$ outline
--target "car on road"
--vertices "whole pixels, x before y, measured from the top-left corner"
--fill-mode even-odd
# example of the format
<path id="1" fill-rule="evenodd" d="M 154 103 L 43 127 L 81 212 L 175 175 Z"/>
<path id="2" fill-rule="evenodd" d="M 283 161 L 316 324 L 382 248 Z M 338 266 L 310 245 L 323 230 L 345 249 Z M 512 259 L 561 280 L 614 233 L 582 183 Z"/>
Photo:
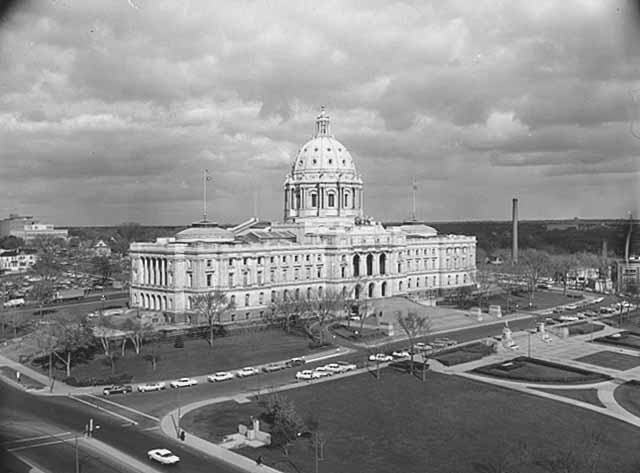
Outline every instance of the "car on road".
<path id="1" fill-rule="evenodd" d="M 599 297 L 593 300 L 589 303 L 598 304 L 604 301 L 604 297 Z"/>
<path id="2" fill-rule="evenodd" d="M 414 344 L 413 348 L 414 352 L 419 352 L 432 350 L 433 348 L 432 346 L 426 343 L 422 342 L 417 342 L 419 343 Z"/>
<path id="3" fill-rule="evenodd" d="M 222 371 L 224 372 L 217 372 L 213 374 L 208 376 L 207 379 L 210 382 L 220 382 L 230 380 L 234 378 L 234 374 L 230 372 L 226 372 Z"/>
<path id="4" fill-rule="evenodd" d="M 113 385 L 103 388 L 103 395 L 107 396 L 113 394 L 121 394 L 130 393 L 133 391 L 133 387 L 130 385 Z"/>
<path id="5" fill-rule="evenodd" d="M 382 353 L 376 353 L 378 354 L 373 354 L 369 355 L 369 361 L 384 362 L 394 361 L 393 360 L 393 356 Z"/>
<path id="6" fill-rule="evenodd" d="M 567 305 L 564 307 L 568 310 L 574 310 L 578 308 L 578 303 L 572 303 Z"/>
<path id="7" fill-rule="evenodd" d="M 412 355 L 407 351 L 403 350 L 398 350 L 400 351 L 394 351 L 391 355 L 395 358 L 408 358 Z"/>
<path id="8" fill-rule="evenodd" d="M 600 307 L 600 313 L 603 314 L 611 314 L 616 312 L 616 310 L 614 308 L 610 307 Z"/>
<path id="9" fill-rule="evenodd" d="M 302 358 L 297 357 L 289 360 L 285 363 L 287 367 L 291 367 L 300 366 L 304 365 L 306 362 L 306 360 Z"/>
<path id="10" fill-rule="evenodd" d="M 337 373 L 341 373 L 342 371 L 341 365 L 340 365 L 336 363 L 331 363 L 321 367 L 323 370 L 331 372 L 333 374 Z"/>
<path id="11" fill-rule="evenodd" d="M 143 384 L 138 386 L 137 388 L 138 392 L 143 392 L 158 391 L 166 389 L 166 384 L 163 382 L 148 382 L 150 383 Z"/>
<path id="12" fill-rule="evenodd" d="M 321 366 L 314 369 L 313 371 L 316 375 L 316 376 L 321 378 L 333 375 L 335 373 L 327 368 L 328 365 L 324 366 Z"/>
<path id="13" fill-rule="evenodd" d="M 148 458 L 152 460 L 156 461 L 164 465 L 169 465 L 178 463 L 180 460 L 180 458 L 167 449 L 154 449 L 147 452 Z"/>
<path id="14" fill-rule="evenodd" d="M 558 307 L 554 307 L 552 311 L 555 315 L 556 314 L 564 312 L 566 310 L 564 306 L 556 306 Z"/>
<path id="15" fill-rule="evenodd" d="M 345 361 L 336 361 L 338 362 L 334 363 L 340 367 L 340 372 L 345 372 L 350 371 L 358 369 L 357 368 L 356 364 Z"/>
<path id="16" fill-rule="evenodd" d="M 596 312 L 592 310 L 588 310 L 584 312 L 584 316 L 589 317 L 596 317 L 598 316 L 597 312 Z"/>
<path id="17" fill-rule="evenodd" d="M 259 372 L 256 368 L 252 367 L 246 367 L 237 371 L 237 376 L 243 378 L 241 377 L 246 377 L 253 376 L 259 374 Z"/>
<path id="18" fill-rule="evenodd" d="M 295 377 L 299 380 L 309 380 L 316 379 L 321 377 L 321 375 L 312 370 L 304 370 L 296 373 Z"/>
<path id="19" fill-rule="evenodd" d="M 432 343 L 433 346 L 437 348 L 443 348 L 452 346 L 457 344 L 458 342 L 452 339 L 444 337 L 440 337 L 442 338 L 436 338 Z"/>
<path id="20" fill-rule="evenodd" d="M 172 388 L 176 388 L 189 387 L 194 386 L 198 384 L 197 380 L 192 378 L 188 378 L 184 377 L 170 382 L 170 387 Z"/>
<path id="21" fill-rule="evenodd" d="M 576 315 L 562 315 L 558 317 L 559 320 L 564 322 L 577 321 L 581 319 Z"/>
<path id="22" fill-rule="evenodd" d="M 272 363 L 262 367 L 262 369 L 265 373 L 269 373 L 279 371 L 284 369 L 288 367 L 285 365 L 287 364 L 279 362 L 281 363 Z"/>

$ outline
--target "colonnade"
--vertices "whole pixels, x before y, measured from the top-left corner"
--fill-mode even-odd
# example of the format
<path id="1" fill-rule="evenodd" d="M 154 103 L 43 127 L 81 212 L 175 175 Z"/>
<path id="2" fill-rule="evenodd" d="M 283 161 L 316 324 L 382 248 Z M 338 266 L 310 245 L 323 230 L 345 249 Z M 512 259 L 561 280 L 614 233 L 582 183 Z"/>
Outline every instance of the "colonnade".
<path id="1" fill-rule="evenodd" d="M 168 260 L 164 258 L 152 257 L 140 257 L 140 269 L 139 282 L 142 284 L 158 286 L 166 286 L 172 282 L 169 281 Z"/>
<path id="2" fill-rule="evenodd" d="M 173 301 L 167 298 L 167 296 L 155 294 L 140 293 L 137 299 L 139 300 L 134 300 L 134 304 L 140 307 L 145 309 L 161 311 L 166 310 L 173 310 Z"/>

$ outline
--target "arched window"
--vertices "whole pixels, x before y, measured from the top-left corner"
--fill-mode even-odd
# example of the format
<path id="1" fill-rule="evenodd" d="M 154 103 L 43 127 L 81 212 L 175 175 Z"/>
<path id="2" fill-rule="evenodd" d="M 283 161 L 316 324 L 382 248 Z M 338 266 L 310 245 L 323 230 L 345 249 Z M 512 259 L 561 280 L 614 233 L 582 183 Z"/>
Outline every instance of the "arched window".
<path id="1" fill-rule="evenodd" d="M 272 290 L 271 293 L 271 301 L 273 304 L 276 300 L 277 294 L 275 290 Z"/>
<path id="2" fill-rule="evenodd" d="M 410 277 L 407 281 L 407 289 L 411 289 L 412 281 Z"/>
<path id="3" fill-rule="evenodd" d="M 386 273 L 386 254 L 384 253 L 382 253 L 379 258 L 379 270 L 381 275 L 387 274 Z"/>
<path id="4" fill-rule="evenodd" d="M 346 276 L 346 267 L 341 267 L 341 278 L 345 278 Z"/>
<path id="5" fill-rule="evenodd" d="M 370 298 L 374 297 L 375 289 L 375 282 L 374 284 L 373 282 L 369 284 L 368 289 L 368 297 Z"/>
<path id="6" fill-rule="evenodd" d="M 300 297 L 300 289 L 298 288 L 296 288 L 295 293 L 295 298 L 297 301 Z"/>
<path id="7" fill-rule="evenodd" d="M 345 298 L 347 297 L 347 288 L 348 287 L 344 286 L 342 288 L 342 297 Z"/>
<path id="8" fill-rule="evenodd" d="M 381 286 L 381 294 L 383 297 L 387 296 L 387 282 L 383 282 Z"/>
<path id="9" fill-rule="evenodd" d="M 306 296 L 309 301 L 312 297 L 312 289 L 313 288 L 309 287 L 307 289 L 307 294 Z"/>
<path id="10" fill-rule="evenodd" d="M 245 306 L 249 306 L 250 304 L 250 294 L 246 293 L 248 294 L 245 294 L 245 298 L 244 303 Z"/>
<path id="11" fill-rule="evenodd" d="M 353 276 L 355 276 L 356 277 L 360 275 L 360 270 L 359 272 L 360 266 L 360 257 L 357 253 L 353 258 L 353 272 L 352 270 Z"/>
<path id="12" fill-rule="evenodd" d="M 403 291 L 403 283 L 401 280 L 398 285 L 398 289 L 400 293 L 401 292 Z"/>
<path id="13" fill-rule="evenodd" d="M 317 208 L 318 206 L 318 198 L 317 193 L 314 192 L 310 194 L 311 200 L 311 207 L 313 208 Z"/>
<path id="14" fill-rule="evenodd" d="M 372 254 L 368 254 L 366 260 L 366 265 L 367 275 L 369 275 L 369 276 L 373 274 L 373 258 L 374 258 Z"/>
<path id="15" fill-rule="evenodd" d="M 330 194 L 329 192 L 327 196 L 328 200 L 328 207 L 332 208 L 335 207 L 335 195 L 332 191 Z"/>
<path id="16" fill-rule="evenodd" d="M 230 300 L 230 304 L 233 306 L 235 306 L 236 301 L 236 297 L 235 295 L 231 295 Z"/>
<path id="17" fill-rule="evenodd" d="M 350 206 L 350 195 L 348 191 L 345 191 L 344 194 L 344 208 L 349 208 Z"/>
<path id="18" fill-rule="evenodd" d="M 294 196 L 295 196 L 294 201 L 294 207 L 295 209 L 299 209 L 300 207 L 300 191 L 298 190 L 296 190 Z"/>
<path id="19" fill-rule="evenodd" d="M 318 289 L 318 297 L 321 298 L 322 298 L 323 294 L 323 290 L 322 286 L 319 286 Z"/>
<path id="20" fill-rule="evenodd" d="M 259 303 L 260 305 L 264 304 L 264 294 L 265 293 L 261 292 L 259 294 Z"/>

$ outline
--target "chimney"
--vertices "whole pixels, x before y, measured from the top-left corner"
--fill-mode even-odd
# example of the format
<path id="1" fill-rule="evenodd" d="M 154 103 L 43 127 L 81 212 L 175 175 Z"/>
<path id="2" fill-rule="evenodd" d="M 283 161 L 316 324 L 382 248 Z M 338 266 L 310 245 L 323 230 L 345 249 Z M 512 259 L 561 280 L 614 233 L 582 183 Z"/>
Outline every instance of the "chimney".
<path id="1" fill-rule="evenodd" d="M 607 241 L 603 239 L 602 242 L 602 258 L 605 259 L 607 258 L 608 249 L 607 248 Z"/>
<path id="2" fill-rule="evenodd" d="M 518 262 L 518 199 L 513 197 L 512 204 L 512 261 L 514 264 Z"/>

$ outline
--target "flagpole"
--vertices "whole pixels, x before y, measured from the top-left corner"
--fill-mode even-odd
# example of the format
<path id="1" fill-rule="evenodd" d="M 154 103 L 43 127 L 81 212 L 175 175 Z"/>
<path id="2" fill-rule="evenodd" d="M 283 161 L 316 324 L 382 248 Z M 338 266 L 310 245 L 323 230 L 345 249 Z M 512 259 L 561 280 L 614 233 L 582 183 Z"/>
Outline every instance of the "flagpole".
<path id="1" fill-rule="evenodd" d="M 413 177 L 412 182 L 412 220 L 416 222 L 416 188 L 415 177 Z"/>
<path id="2" fill-rule="evenodd" d="M 208 171 L 209 170 L 205 169 L 203 175 L 203 221 L 206 222 L 207 220 L 207 208 L 206 206 L 207 202 L 206 192 L 207 182 L 207 175 Z"/>

